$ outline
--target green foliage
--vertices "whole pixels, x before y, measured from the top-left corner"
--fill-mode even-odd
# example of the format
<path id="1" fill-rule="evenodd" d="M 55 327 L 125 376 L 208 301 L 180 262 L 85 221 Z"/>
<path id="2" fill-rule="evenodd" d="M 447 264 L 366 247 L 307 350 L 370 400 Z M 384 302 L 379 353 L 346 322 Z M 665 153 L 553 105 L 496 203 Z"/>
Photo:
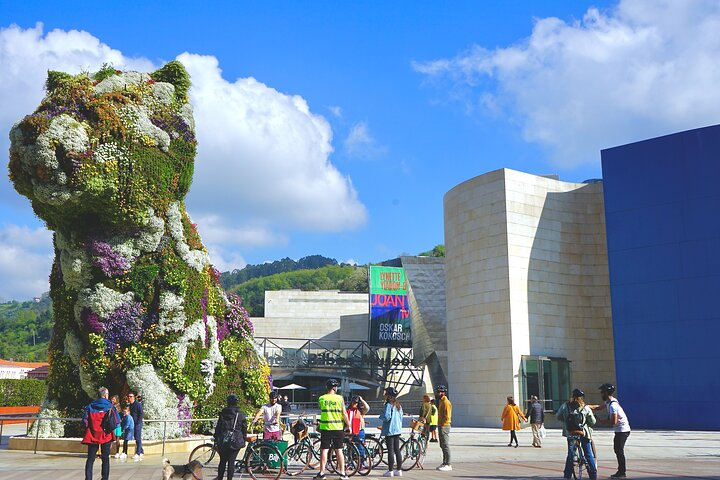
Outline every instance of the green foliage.
<path id="1" fill-rule="evenodd" d="M 17 361 L 47 361 L 47 351 L 49 342 L 52 335 L 52 307 L 49 297 L 45 297 L 39 302 L 29 301 L 24 303 L 16 301 L 0 304 L 0 358 L 7 359 L 11 358 Z"/>
<path id="2" fill-rule="evenodd" d="M 134 265 L 128 275 L 130 283 L 130 290 L 136 293 L 138 297 L 148 303 L 152 297 L 154 291 L 153 284 L 161 268 L 155 263 L 139 263 Z"/>
<path id="3" fill-rule="evenodd" d="M 89 373 L 97 384 L 103 384 L 108 371 L 108 361 L 105 355 L 105 341 L 101 335 L 94 333 L 89 333 L 88 338 L 89 346 L 81 361 L 84 365 L 84 371 Z"/>
<path id="4" fill-rule="evenodd" d="M 444 245 L 441 244 L 436 246 L 433 249 L 419 254 L 419 256 L 440 257 L 445 257 L 445 250 Z"/>
<path id="5" fill-rule="evenodd" d="M 301 258 L 297 262 L 287 257 L 282 259 L 267 263 L 256 265 L 248 265 L 241 269 L 237 269 L 230 272 L 225 272 L 221 274 L 221 284 L 226 290 L 233 286 L 243 283 L 254 278 L 264 277 L 280 273 L 306 269 L 315 269 L 330 265 L 336 265 L 339 263 L 334 259 L 324 257 L 320 255 L 313 255 Z"/>
<path id="6" fill-rule="evenodd" d="M 98 82 L 100 82 L 112 76 L 117 75 L 117 72 L 115 68 L 112 64 L 104 63 L 100 69 L 93 75 L 93 79 Z"/>
<path id="7" fill-rule="evenodd" d="M 48 70 L 48 75 L 45 84 L 45 88 L 48 93 L 51 93 L 62 84 L 67 82 L 73 78 L 73 76 L 67 73 L 58 71 Z"/>
<path id="8" fill-rule="evenodd" d="M 45 381 L 33 379 L 0 379 L 0 406 L 40 406 L 47 392 L 47 385 Z"/>
<path id="9" fill-rule="evenodd" d="M 330 265 L 312 270 L 300 270 L 277 274 L 265 277 L 257 278 L 229 288 L 228 291 L 238 293 L 243 300 L 243 304 L 251 316 L 264 316 L 264 292 L 268 290 L 299 289 L 308 291 L 329 290 L 333 289 L 363 293 L 367 293 L 368 289 L 367 280 L 367 274 L 364 267 Z M 346 280 L 354 275 L 355 282 Z M 361 281 L 364 274 L 365 282 Z M 355 272 L 361 270 L 360 274 Z"/>
<path id="10" fill-rule="evenodd" d="M 173 60 L 164 65 L 162 68 L 150 74 L 151 78 L 156 81 L 171 83 L 175 88 L 175 98 L 178 103 L 186 103 L 190 86 L 191 86 L 190 76 L 182 63 L 176 60 Z"/>

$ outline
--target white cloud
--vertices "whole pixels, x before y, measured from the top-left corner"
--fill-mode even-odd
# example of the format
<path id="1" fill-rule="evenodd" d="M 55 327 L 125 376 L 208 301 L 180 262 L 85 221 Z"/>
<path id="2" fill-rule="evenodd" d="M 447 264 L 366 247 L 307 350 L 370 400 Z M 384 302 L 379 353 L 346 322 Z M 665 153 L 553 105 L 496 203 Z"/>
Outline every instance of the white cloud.
<path id="1" fill-rule="evenodd" d="M 15 299 L 29 299 L 49 290 L 49 276 L 53 259 L 52 250 L 52 234 L 43 227 L 33 228 L 11 224 L 7 224 L 0 227 L 0 295 L 4 300 Z"/>
<path id="2" fill-rule="evenodd" d="M 332 150 L 332 130 L 325 118 L 311 112 L 307 102 L 300 96 L 283 94 L 252 78 L 239 79 L 231 83 L 223 78 L 216 58 L 185 53 L 178 57 L 186 66 L 192 77 L 191 102 L 194 106 L 199 144 L 194 181 L 187 203 L 189 210 L 197 216 L 200 233 L 222 258 L 212 260 L 218 265 L 244 260 L 237 250 L 255 246 L 287 243 L 293 231 L 302 230 L 330 232 L 352 229 L 363 225 L 367 218 L 366 207 L 360 202 L 350 179 L 339 172 L 330 161 Z M 127 57 L 87 32 L 54 30 L 45 34 L 39 23 L 35 28 L 24 29 L 14 25 L 0 30 L 0 131 L 8 132 L 13 123 L 34 110 L 44 96 L 43 85 L 49 69 L 74 73 L 97 70 L 103 63 L 110 63 L 121 69 L 151 71 L 159 66 L 147 59 Z M 28 202 L 14 191 L 7 177 L 0 178 L 0 202 L 28 210 Z M 0 135 L 0 150 L 7 152 L 9 147 L 7 135 Z M 6 262 L 13 259 L 6 253 L 25 246 L 8 243 L 5 254 Z M 45 286 L 50 266 L 35 281 Z"/>
<path id="3" fill-rule="evenodd" d="M 355 157 L 372 158 L 378 157 L 384 155 L 387 149 L 383 146 L 378 144 L 377 140 L 372 135 L 366 122 L 357 122 L 351 129 L 344 142 L 345 149 L 348 154 Z"/>
<path id="4" fill-rule="evenodd" d="M 641 1 L 626 0 L 607 12 L 590 8 L 582 20 L 570 23 L 556 18 L 537 19 L 530 37 L 514 46 L 487 50 L 477 45 L 455 58 L 413 64 L 415 69 L 432 79 L 452 81 L 451 96 L 505 115 L 510 121 L 518 123 L 526 140 L 547 146 L 557 164 L 570 167 L 598 161 L 600 149 L 646 138 L 719 122 L 720 83 L 720 4 L 715 1 L 678 2 L 670 0 Z"/>
<path id="5" fill-rule="evenodd" d="M 328 109 L 336 118 L 342 118 L 343 116 L 342 108 L 338 106 L 329 106 Z"/>

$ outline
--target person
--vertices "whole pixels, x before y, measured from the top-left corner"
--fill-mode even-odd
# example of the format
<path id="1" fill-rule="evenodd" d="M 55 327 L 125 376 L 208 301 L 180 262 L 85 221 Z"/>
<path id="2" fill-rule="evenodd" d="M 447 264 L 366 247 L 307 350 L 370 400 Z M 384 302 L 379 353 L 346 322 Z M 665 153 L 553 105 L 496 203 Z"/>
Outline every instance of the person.
<path id="1" fill-rule="evenodd" d="M 424 428 L 422 432 L 423 435 L 429 435 L 429 428 L 431 420 L 432 410 L 432 405 L 429 394 L 424 394 L 422 398 L 422 403 L 420 407 L 418 415 L 419 421 L 424 424 Z"/>
<path id="2" fill-rule="evenodd" d="M 320 469 L 318 473 L 314 478 L 320 480 L 325 478 L 325 471 L 328 459 L 328 455 L 330 448 L 334 448 L 341 480 L 348 480 L 345 470 L 345 460 L 342 451 L 344 434 L 344 430 L 350 427 L 350 423 L 344 407 L 343 397 L 337 394 L 339 383 L 336 379 L 332 378 L 326 382 L 326 393 L 319 398 L 318 401 L 321 412 L 319 423 L 319 427 L 321 436 L 321 448 Z"/>
<path id="3" fill-rule="evenodd" d="M 113 443 L 115 446 L 115 458 L 119 458 L 120 444 L 119 440 L 122 435 L 122 430 L 119 424 L 114 433 L 116 438 L 116 439 Z M 113 395 L 110 397 L 110 401 L 116 411 L 121 412 L 122 410 L 120 406 L 119 399 L 119 395 Z M 111 444 L 111 454 L 113 449 Z"/>
<path id="4" fill-rule="evenodd" d="M 278 398 L 278 404 L 281 406 L 282 414 L 280 418 L 281 424 L 288 426 L 289 422 L 289 416 L 291 408 L 287 395 L 280 395 Z"/>
<path id="5" fill-rule="evenodd" d="M 402 422 L 403 412 L 401 404 L 397 400 L 398 391 L 393 387 L 389 387 L 385 389 L 385 402 L 382 413 L 380 414 L 379 419 L 382 423 L 381 436 L 385 437 L 388 453 L 388 471 L 382 475 L 388 477 L 397 476 L 402 476 L 401 464 L 402 462 L 402 455 L 400 446 L 402 429 Z M 397 469 L 393 470 L 396 465 Z"/>
<path id="6" fill-rule="evenodd" d="M 438 385 L 436 389 L 436 397 L 438 400 L 438 419 L 439 441 L 443 456 L 443 460 L 441 465 L 437 469 L 441 471 L 452 471 L 450 448 L 450 435 L 452 411 L 452 405 L 447 396 L 448 391 L 446 385 Z"/>
<path id="7" fill-rule="evenodd" d="M 429 430 L 431 437 L 429 441 L 436 443 L 438 442 L 437 434 L 438 420 L 438 411 L 435 398 L 431 399 L 431 410 Z"/>
<path id="8" fill-rule="evenodd" d="M 567 437 L 574 436 L 581 436 L 581 444 L 587 460 L 587 467 L 589 479 L 593 480 L 597 478 L 597 469 L 596 462 L 592 445 L 592 434 L 596 419 L 588 405 L 585 404 L 584 399 L 585 393 L 580 389 L 577 388 L 573 390 L 571 399 L 567 402 L 563 403 L 557 412 L 556 417 L 563 425 L 563 436 Z M 572 476 L 573 466 L 573 456 L 570 446 L 574 440 L 567 438 L 568 448 L 564 472 L 564 478 L 569 480 Z"/>
<path id="9" fill-rule="evenodd" d="M 136 443 L 136 452 L 133 458 L 135 462 L 143 459 L 144 453 L 142 445 L 142 430 L 144 414 L 143 406 L 135 392 L 130 392 L 127 397 L 129 403 L 130 411 L 134 424 L 134 436 Z"/>
<path id="10" fill-rule="evenodd" d="M 520 429 L 520 418 L 527 422 L 525 415 L 520 411 L 519 407 L 515 404 L 513 396 L 508 396 L 506 404 L 501 415 L 501 421 L 503 422 L 502 429 L 510 432 L 510 443 L 507 445 L 512 447 L 514 439 L 516 449 L 518 446 L 518 441 L 516 431 Z"/>
<path id="11" fill-rule="evenodd" d="M 604 404 L 600 406 L 595 406 L 594 410 L 606 410 L 608 413 L 608 419 L 599 420 L 599 423 L 609 425 L 613 427 L 614 433 L 613 448 L 617 459 L 618 467 L 616 473 L 609 476 L 612 478 L 626 478 L 626 460 L 624 452 L 624 447 L 631 431 L 630 425 L 626 415 L 623 409 L 614 395 L 616 389 L 614 385 L 609 383 L 605 383 L 599 387 Z"/>
<path id="12" fill-rule="evenodd" d="M 220 456 L 217 479 L 222 480 L 227 468 L 227 480 L 232 480 L 235 472 L 235 463 L 240 449 L 244 447 L 247 433 L 246 417 L 238 407 L 238 397 L 234 394 L 229 394 L 226 400 L 227 405 L 221 412 L 218 419 L 214 433 L 214 437 L 218 450 Z"/>
<path id="13" fill-rule="evenodd" d="M 272 440 L 277 441 L 281 440 L 282 433 L 280 423 L 280 418 L 282 411 L 282 407 L 277 403 L 278 397 L 278 393 L 275 391 L 271 391 L 269 397 L 269 402 L 261 406 L 260 410 L 256 414 L 252 423 L 255 424 L 262 415 L 264 427 L 263 432 L 263 440 Z"/>
<path id="14" fill-rule="evenodd" d="M 130 412 L 130 407 L 126 406 L 123 411 L 123 415 L 121 423 L 122 434 L 123 440 L 123 450 L 122 454 L 116 454 L 116 458 L 125 459 L 127 458 L 128 444 L 129 440 L 134 440 L 134 421 Z"/>
<path id="15" fill-rule="evenodd" d="M 82 420 L 85 430 L 82 443 L 88 445 L 87 457 L 85 467 L 85 480 L 93 480 L 93 466 L 99 448 L 101 452 L 101 459 L 102 463 L 101 472 L 101 480 L 109 480 L 110 462 L 109 458 L 111 444 L 115 439 L 114 431 L 105 432 L 102 425 L 105 415 L 113 415 L 117 425 L 120 421 L 119 416 L 117 411 L 109 400 L 109 390 L 103 386 L 98 389 L 98 398 L 85 407 Z"/>
<path id="16" fill-rule="evenodd" d="M 364 462 L 366 457 L 365 440 L 365 416 L 369 410 L 369 406 L 365 400 L 359 395 L 356 395 L 351 398 L 350 406 L 347 411 L 350 428 L 350 433 L 359 444 L 358 449 L 361 456 L 361 461 Z"/>
<path id="17" fill-rule="evenodd" d="M 540 448 L 542 447 L 542 440 L 540 436 L 540 430 L 544 423 L 544 410 L 543 406 L 539 401 L 537 396 L 532 395 L 530 399 L 531 402 L 525 415 L 529 420 L 532 429 L 533 441 L 532 443 L 533 447 Z"/>

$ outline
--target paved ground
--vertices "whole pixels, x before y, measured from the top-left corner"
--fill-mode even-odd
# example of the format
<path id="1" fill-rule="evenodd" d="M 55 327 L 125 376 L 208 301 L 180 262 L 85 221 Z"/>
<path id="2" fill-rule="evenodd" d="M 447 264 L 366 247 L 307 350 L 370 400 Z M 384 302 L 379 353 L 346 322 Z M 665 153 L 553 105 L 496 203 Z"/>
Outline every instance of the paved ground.
<path id="1" fill-rule="evenodd" d="M 507 447 L 507 433 L 494 429 L 456 428 L 451 432 L 453 471 L 446 473 L 435 470 L 442 456 L 437 444 L 432 444 L 425 464 L 427 469 L 406 472 L 404 478 L 408 480 L 461 478 L 486 479 L 561 479 L 566 447 L 559 430 L 550 430 L 542 449 L 530 447 L 531 437 L 529 431 L 519 432 L 520 448 Z M 690 479 L 720 479 L 720 432 L 633 431 L 626 446 L 626 455 L 628 459 L 628 477 L 638 480 L 681 478 Z M 0 479 L 5 480 L 70 480 L 83 479 L 85 456 L 75 455 L 6 451 L 7 441 L 5 436 L 0 447 Z M 112 459 L 110 480 L 162 480 L 160 455 L 148 456 L 141 462 L 122 462 Z M 612 448 L 612 431 L 596 431 L 595 438 L 599 460 L 599 478 L 607 478 L 615 471 L 616 463 Z M 175 454 L 167 456 L 174 463 L 186 463 L 188 454 Z M 13 433 L 13 428 L 24 433 L 23 427 L 6 427 L 5 435 Z M 95 463 L 95 479 L 99 479 L 100 461 Z M 204 478 L 213 479 L 217 472 L 206 471 Z M 381 477 L 383 472 L 374 470 L 369 477 Z M 313 477 L 314 472 L 300 476 L 306 479 Z M 337 479 L 328 475 L 328 480 Z"/>

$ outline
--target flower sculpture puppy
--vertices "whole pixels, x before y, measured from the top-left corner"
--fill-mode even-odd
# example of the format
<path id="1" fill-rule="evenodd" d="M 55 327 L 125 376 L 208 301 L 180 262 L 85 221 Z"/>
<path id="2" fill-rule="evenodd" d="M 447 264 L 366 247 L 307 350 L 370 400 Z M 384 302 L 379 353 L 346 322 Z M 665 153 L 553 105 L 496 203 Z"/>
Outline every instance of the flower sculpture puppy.
<path id="1" fill-rule="evenodd" d="M 49 350 L 51 368 L 45 410 L 54 415 L 75 415 L 101 385 L 121 394 L 136 389 L 143 398 L 147 418 L 167 419 L 186 418 L 190 406 L 219 404 L 229 390 L 245 393 L 244 403 L 248 409 L 262 401 L 267 392 L 268 368 L 253 349 L 251 325 L 238 297 L 225 295 L 196 229 L 187 214 L 183 201 L 191 184 L 196 146 L 192 109 L 188 102 L 189 76 L 180 62 L 173 61 L 153 73 L 121 72 L 107 66 L 94 74 L 73 75 L 50 71 L 46 84 L 47 95 L 35 112 L 17 123 L 10 132 L 10 177 L 17 191 L 31 200 L 34 211 L 54 233 L 55 258 L 50 278 L 55 326 Z M 49 436 L 71 433 L 59 423 L 49 425 L 42 433 Z M 145 428 L 147 438 L 162 436 L 162 425 L 150 423 Z M 180 435 L 183 424 L 170 423 L 166 435 Z"/>

